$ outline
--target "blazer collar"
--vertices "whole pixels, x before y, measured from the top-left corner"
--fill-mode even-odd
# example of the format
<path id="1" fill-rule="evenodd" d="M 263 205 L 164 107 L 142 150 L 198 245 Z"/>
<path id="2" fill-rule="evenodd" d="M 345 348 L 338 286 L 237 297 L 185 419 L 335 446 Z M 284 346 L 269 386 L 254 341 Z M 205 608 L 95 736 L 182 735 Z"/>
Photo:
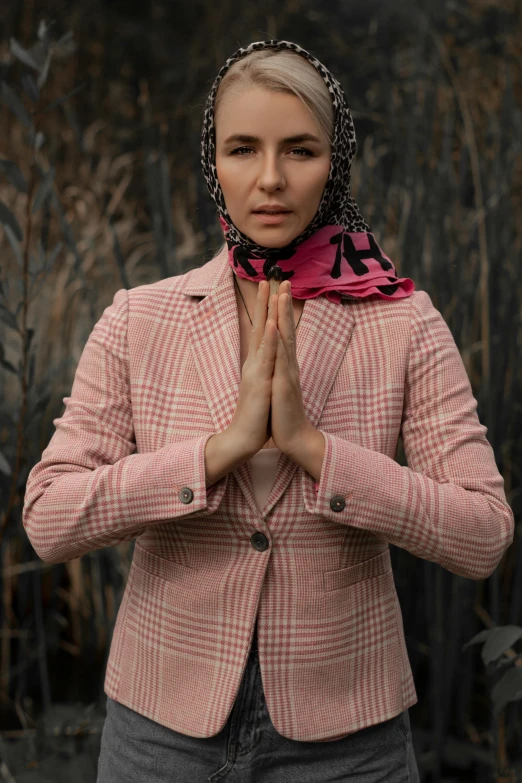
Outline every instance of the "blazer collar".
<path id="1" fill-rule="evenodd" d="M 228 251 L 226 245 L 215 258 L 189 273 L 182 291 L 187 297 L 205 297 L 201 299 L 194 298 L 187 309 L 185 318 L 187 331 L 196 366 L 216 431 L 220 432 L 230 424 L 236 407 L 241 379 L 239 321 L 232 267 L 228 259 Z M 299 365 L 303 402 L 309 420 L 317 427 L 328 396 L 348 346 L 354 326 L 356 301 L 350 300 L 333 303 L 322 295 L 305 301 L 296 338 L 296 351 Z M 263 518 L 268 514 L 287 488 L 298 465 L 281 452 L 273 486 L 262 513 Z M 248 503 L 259 514 L 255 501 L 248 462 L 231 471 Z"/>

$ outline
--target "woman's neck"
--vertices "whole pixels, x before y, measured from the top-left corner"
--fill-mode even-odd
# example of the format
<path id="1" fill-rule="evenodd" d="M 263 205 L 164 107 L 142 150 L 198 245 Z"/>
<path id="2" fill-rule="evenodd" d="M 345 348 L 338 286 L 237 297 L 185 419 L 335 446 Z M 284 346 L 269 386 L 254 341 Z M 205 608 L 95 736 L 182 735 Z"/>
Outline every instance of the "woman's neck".
<path id="1" fill-rule="evenodd" d="M 253 281 L 247 279 L 241 278 L 234 273 L 235 279 L 235 285 L 236 289 L 239 288 L 240 297 L 245 302 L 237 305 L 242 307 L 246 304 L 249 316 L 253 321 L 253 319 L 257 297 L 259 282 Z"/>
<path id="2" fill-rule="evenodd" d="M 252 296 L 257 297 L 259 282 L 239 277 L 239 276 L 234 273 L 237 285 L 238 285 L 243 296 Z"/>

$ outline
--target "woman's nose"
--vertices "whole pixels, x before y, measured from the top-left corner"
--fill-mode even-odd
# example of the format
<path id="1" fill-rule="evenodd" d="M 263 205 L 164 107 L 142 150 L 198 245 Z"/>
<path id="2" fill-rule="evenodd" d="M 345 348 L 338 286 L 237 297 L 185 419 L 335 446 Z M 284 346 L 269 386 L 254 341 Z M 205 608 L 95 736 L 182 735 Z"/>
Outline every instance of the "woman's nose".
<path id="1" fill-rule="evenodd" d="M 284 183 L 284 176 L 282 162 L 276 155 L 266 155 L 261 159 L 259 175 L 259 182 L 264 188 L 278 186 Z"/>

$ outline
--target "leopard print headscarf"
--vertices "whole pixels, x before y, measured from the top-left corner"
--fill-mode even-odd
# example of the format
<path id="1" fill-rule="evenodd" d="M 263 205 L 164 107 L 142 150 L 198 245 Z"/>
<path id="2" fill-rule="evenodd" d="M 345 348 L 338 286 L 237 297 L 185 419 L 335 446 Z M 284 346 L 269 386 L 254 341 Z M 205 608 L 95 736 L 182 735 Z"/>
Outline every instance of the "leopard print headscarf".
<path id="1" fill-rule="evenodd" d="M 224 197 L 218 180 L 215 163 L 215 142 L 214 107 L 216 93 L 223 77 L 233 63 L 254 51 L 268 48 L 295 51 L 307 59 L 318 71 L 327 85 L 334 108 L 334 127 L 330 171 L 317 212 L 308 226 L 285 247 L 286 251 L 297 246 L 323 226 L 335 224 L 343 227 L 346 232 L 371 232 L 370 228 L 363 218 L 350 192 L 350 176 L 351 164 L 357 149 L 355 131 L 350 111 L 342 87 L 329 70 L 310 53 L 295 43 L 283 40 L 271 39 L 266 41 L 254 42 L 247 46 L 240 48 L 228 58 L 218 73 L 206 101 L 203 124 L 201 148 L 201 163 L 210 194 L 216 204 L 220 218 L 228 225 L 227 240 L 229 246 L 240 245 L 259 258 L 274 259 L 280 256 L 282 248 L 268 248 L 257 244 L 235 226 L 226 208 Z"/>

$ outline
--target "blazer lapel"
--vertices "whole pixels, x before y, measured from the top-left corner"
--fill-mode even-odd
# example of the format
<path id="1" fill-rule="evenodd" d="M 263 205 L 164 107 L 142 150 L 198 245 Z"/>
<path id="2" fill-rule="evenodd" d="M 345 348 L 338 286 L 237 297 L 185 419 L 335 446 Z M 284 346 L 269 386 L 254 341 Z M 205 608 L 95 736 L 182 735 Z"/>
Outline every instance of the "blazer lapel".
<path id="1" fill-rule="evenodd" d="M 228 254 L 226 246 L 220 254 L 200 268 L 193 269 L 182 292 L 188 296 L 205 298 L 192 300 L 186 312 L 187 331 L 196 366 L 216 431 L 220 432 L 230 424 L 236 408 L 241 378 L 239 321 L 232 268 L 228 260 Z M 354 308 L 358 302 L 350 300 L 336 304 L 331 302 L 324 296 L 306 300 L 296 335 L 296 346 L 304 408 L 310 421 L 316 427 L 350 340 L 355 321 Z M 263 518 L 268 514 L 287 488 L 297 468 L 297 463 L 282 453 L 279 458 L 275 480 L 262 513 Z M 246 461 L 232 472 L 249 505 L 259 514 L 253 491 L 249 466 Z"/>

